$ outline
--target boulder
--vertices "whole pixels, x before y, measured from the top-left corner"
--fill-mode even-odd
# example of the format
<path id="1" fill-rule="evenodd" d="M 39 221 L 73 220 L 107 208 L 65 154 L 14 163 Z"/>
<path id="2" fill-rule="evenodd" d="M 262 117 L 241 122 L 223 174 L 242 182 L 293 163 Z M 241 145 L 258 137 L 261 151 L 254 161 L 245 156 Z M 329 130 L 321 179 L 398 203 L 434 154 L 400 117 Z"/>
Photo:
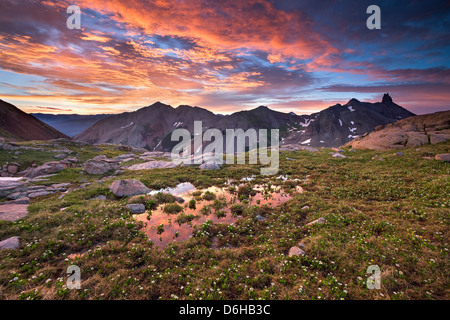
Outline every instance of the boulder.
<path id="1" fill-rule="evenodd" d="M 307 227 L 312 226 L 316 224 L 324 224 L 326 221 L 326 219 L 322 217 L 319 217 L 321 218 L 315 220 L 311 222 L 306 224 Z"/>
<path id="2" fill-rule="evenodd" d="M 220 165 L 214 162 L 212 163 L 206 162 L 202 164 L 198 167 L 202 170 L 216 170 L 220 169 Z"/>
<path id="3" fill-rule="evenodd" d="M 129 204 L 125 206 L 129 209 L 130 209 L 131 213 L 134 214 L 140 214 L 145 212 L 145 208 L 144 204 L 143 204 L 137 203 L 139 204 Z"/>
<path id="4" fill-rule="evenodd" d="M 267 219 L 263 216 L 259 215 L 258 216 L 257 214 L 256 219 L 259 221 L 263 221 Z"/>
<path id="5" fill-rule="evenodd" d="M 289 257 L 296 256 L 304 256 L 306 254 L 305 251 L 296 246 L 294 246 L 290 248 L 288 254 Z"/>
<path id="6" fill-rule="evenodd" d="M 331 156 L 333 157 L 346 158 L 346 156 L 339 153 L 336 153 Z"/>
<path id="7" fill-rule="evenodd" d="M 12 163 L 10 164 L 9 164 L 7 169 L 8 173 L 13 174 L 17 173 L 19 170 L 20 165 L 16 163 Z"/>
<path id="8" fill-rule="evenodd" d="M 109 189 L 113 192 L 113 194 L 119 197 L 124 197 L 136 195 L 143 194 L 150 192 L 150 188 L 149 190 L 144 184 L 139 181 L 134 179 L 129 179 L 131 180 L 117 180 L 113 182 Z"/>
<path id="9" fill-rule="evenodd" d="M 1 241 L 0 242 L 0 250 L 7 249 L 17 249 L 19 246 L 19 237 L 15 236 L 14 236 Z"/>
<path id="10" fill-rule="evenodd" d="M 446 153 L 444 154 L 437 154 L 435 155 L 435 159 L 441 161 L 450 162 L 450 153 Z"/>
<path id="11" fill-rule="evenodd" d="M 111 170 L 116 170 L 119 168 L 117 163 L 115 162 L 111 162 L 105 157 L 107 156 L 98 156 L 93 159 L 86 161 L 84 165 L 84 169 L 87 174 L 88 174 L 94 175 L 103 174 Z"/>

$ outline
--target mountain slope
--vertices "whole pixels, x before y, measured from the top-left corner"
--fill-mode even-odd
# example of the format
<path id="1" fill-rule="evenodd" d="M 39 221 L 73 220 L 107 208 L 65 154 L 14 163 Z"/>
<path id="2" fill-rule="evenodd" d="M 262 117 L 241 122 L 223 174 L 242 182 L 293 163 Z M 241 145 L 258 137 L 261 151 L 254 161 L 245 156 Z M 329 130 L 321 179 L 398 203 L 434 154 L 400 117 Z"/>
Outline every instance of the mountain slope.
<path id="1" fill-rule="evenodd" d="M 59 138 L 68 138 L 67 136 L 55 129 L 32 116 L 22 111 L 13 105 L 2 100 L 0 100 L 0 136 L 16 140 L 47 140 Z"/>

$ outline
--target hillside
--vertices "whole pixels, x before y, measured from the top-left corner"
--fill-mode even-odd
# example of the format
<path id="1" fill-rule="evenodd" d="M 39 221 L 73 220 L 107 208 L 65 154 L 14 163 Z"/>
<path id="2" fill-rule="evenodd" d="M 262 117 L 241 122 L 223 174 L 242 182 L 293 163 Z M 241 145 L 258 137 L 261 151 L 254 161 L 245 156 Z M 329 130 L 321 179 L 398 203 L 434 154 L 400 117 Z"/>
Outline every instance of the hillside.
<path id="1" fill-rule="evenodd" d="M 13 105 L 2 100 L 0 100 L 0 136 L 7 138 L 10 140 L 47 140 L 61 138 L 68 138 L 66 135 L 28 114 L 22 111 Z"/>

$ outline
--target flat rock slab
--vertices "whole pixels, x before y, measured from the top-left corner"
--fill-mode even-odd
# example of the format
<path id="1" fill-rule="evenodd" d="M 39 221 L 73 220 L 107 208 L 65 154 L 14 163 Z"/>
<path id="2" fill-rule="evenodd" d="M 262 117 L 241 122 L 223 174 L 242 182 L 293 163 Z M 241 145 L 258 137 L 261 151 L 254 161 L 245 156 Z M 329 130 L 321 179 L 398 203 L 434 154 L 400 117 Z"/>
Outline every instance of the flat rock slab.
<path id="1" fill-rule="evenodd" d="M 13 237 L 11 237 L 2 241 L 0 241 L 0 250 L 5 249 L 17 249 L 19 246 L 19 237 L 15 236 Z"/>
<path id="2" fill-rule="evenodd" d="M 28 213 L 28 207 L 30 202 L 29 198 L 24 198 L 20 199 L 6 202 L 0 203 L 0 220 L 9 221 L 15 221 L 24 218 Z"/>
<path id="3" fill-rule="evenodd" d="M 4 197 L 11 193 L 17 192 L 20 188 L 26 184 L 26 182 L 20 181 L 19 180 L 24 178 L 21 177 L 19 178 L 1 178 L 0 181 L 0 197 Z"/>
<path id="4" fill-rule="evenodd" d="M 177 166 L 177 164 L 173 162 L 169 161 L 149 161 L 151 162 L 147 162 L 133 165 L 126 168 L 126 169 L 131 170 L 145 170 L 159 168 L 172 168 Z"/>

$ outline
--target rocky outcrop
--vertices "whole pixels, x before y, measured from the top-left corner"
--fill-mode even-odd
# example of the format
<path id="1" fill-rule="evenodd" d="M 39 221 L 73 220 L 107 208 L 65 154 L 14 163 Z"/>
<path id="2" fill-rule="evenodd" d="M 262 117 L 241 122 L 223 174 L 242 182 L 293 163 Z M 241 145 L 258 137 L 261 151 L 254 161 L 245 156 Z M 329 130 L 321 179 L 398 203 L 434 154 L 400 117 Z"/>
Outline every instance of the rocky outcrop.
<path id="1" fill-rule="evenodd" d="M 56 173 L 63 170 L 64 166 L 58 161 L 50 161 L 52 162 L 47 162 L 39 166 L 34 166 L 25 170 L 20 174 L 28 178 L 33 178 L 50 174 Z"/>
<path id="2" fill-rule="evenodd" d="M 116 170 L 120 168 L 119 162 L 111 159 L 107 159 L 106 156 L 98 156 L 93 159 L 86 161 L 84 165 L 84 169 L 86 173 L 92 175 L 96 175 L 103 174 L 111 170 Z"/>
<path id="3" fill-rule="evenodd" d="M 32 198 L 40 197 L 59 192 L 64 192 L 68 190 L 71 184 L 67 183 L 52 184 L 47 186 L 45 185 L 32 185 L 26 181 L 16 180 L 19 178 L 2 178 L 0 181 L 0 198 L 5 197 L 10 200 L 15 200 L 20 199 L 25 197 Z"/>
<path id="4" fill-rule="evenodd" d="M 444 111 L 431 114 L 415 116 L 395 122 L 395 123 L 386 125 L 383 129 L 370 133 L 363 137 L 355 139 L 346 144 L 354 149 L 376 149 L 380 150 L 387 149 L 401 149 L 407 147 L 418 147 L 427 144 L 434 144 L 445 141 L 450 139 L 450 111 Z"/>
<path id="5" fill-rule="evenodd" d="M 139 181 L 134 179 L 129 179 L 131 180 L 117 180 L 113 182 L 109 189 L 115 196 L 122 197 L 126 197 L 136 195 L 145 194 L 151 191 L 144 184 Z"/>

